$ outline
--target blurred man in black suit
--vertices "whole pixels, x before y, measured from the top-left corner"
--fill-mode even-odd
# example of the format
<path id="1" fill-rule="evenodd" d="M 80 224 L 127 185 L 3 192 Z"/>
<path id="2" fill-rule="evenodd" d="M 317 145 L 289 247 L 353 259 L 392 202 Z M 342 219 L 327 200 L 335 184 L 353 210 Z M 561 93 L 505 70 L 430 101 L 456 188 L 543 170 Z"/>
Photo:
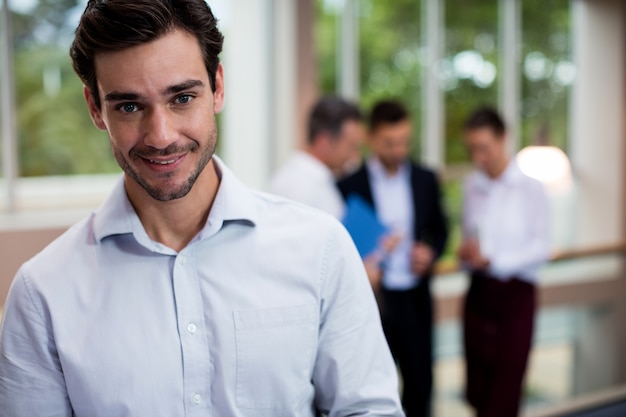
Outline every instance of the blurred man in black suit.
<path id="1" fill-rule="evenodd" d="M 409 161 L 409 148 L 412 128 L 408 113 L 402 104 L 392 101 L 384 101 L 376 104 L 371 113 L 369 123 L 369 141 L 371 155 L 360 169 L 339 183 L 340 190 L 345 199 L 355 193 L 371 205 L 380 220 L 399 241 L 381 264 L 383 273 L 379 288 L 375 288 L 380 296 L 383 325 L 390 348 L 399 366 L 403 381 L 403 405 L 408 417 L 430 417 L 432 386 L 432 330 L 433 317 L 430 284 L 433 264 L 443 251 L 448 235 L 448 230 L 441 202 L 438 180 L 433 172 Z"/>

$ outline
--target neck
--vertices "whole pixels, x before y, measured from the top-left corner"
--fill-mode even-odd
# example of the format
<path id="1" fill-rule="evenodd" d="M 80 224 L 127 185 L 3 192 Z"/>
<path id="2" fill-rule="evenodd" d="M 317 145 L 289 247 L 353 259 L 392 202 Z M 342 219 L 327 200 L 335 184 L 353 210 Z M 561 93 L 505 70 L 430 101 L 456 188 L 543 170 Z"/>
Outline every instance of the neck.
<path id="1" fill-rule="evenodd" d="M 493 179 L 496 179 L 500 177 L 506 169 L 509 163 L 509 158 L 504 158 L 500 163 L 496 165 L 491 169 L 487 171 L 488 176 Z"/>
<path id="2" fill-rule="evenodd" d="M 313 146 L 309 146 L 303 151 L 306 153 L 310 156 L 314 158 L 323 163 L 324 163 L 323 158 L 321 152 L 314 147 Z"/>
<path id="3" fill-rule="evenodd" d="M 178 252 L 185 248 L 189 243 L 204 227 L 219 187 L 219 178 L 215 170 L 214 161 L 210 161 L 188 194 L 180 199 L 168 201 L 158 201 L 151 197 L 133 181 L 126 178 L 126 185 L 127 193 L 132 204 L 149 237 L 153 240 L 171 248 Z"/>
<path id="4" fill-rule="evenodd" d="M 393 176 L 397 174 L 400 168 L 400 164 L 398 163 L 388 163 L 379 158 L 378 158 L 387 175 L 389 176 Z"/>
<path id="5" fill-rule="evenodd" d="M 341 173 L 341 170 L 336 168 L 331 165 L 325 153 L 320 149 L 313 146 L 310 146 L 304 151 L 309 155 L 318 161 L 323 165 L 329 169 L 335 178 L 339 177 Z"/>

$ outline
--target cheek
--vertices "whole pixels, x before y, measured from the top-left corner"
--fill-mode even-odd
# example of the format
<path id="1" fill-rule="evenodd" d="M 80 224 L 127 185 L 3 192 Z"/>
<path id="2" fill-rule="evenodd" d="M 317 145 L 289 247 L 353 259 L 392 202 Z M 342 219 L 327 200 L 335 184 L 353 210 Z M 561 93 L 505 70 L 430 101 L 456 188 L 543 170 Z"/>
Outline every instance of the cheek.
<path id="1" fill-rule="evenodd" d="M 132 140 L 128 139 L 132 136 L 128 129 L 124 129 L 119 127 L 113 127 L 115 128 L 108 127 L 107 130 L 112 147 L 119 149 L 123 149 L 129 146 L 130 141 Z"/>
<path id="2" fill-rule="evenodd" d="M 401 159 L 405 156 L 407 149 L 404 145 L 396 145 L 393 149 L 391 153 L 395 159 Z"/>
<path id="3" fill-rule="evenodd" d="M 484 153 L 480 151 L 476 150 L 470 152 L 471 160 L 476 164 L 481 165 L 483 164 L 485 159 L 484 157 Z"/>
<path id="4" fill-rule="evenodd" d="M 188 115 L 181 120 L 179 125 L 180 129 L 186 136 L 199 138 L 206 136 L 207 132 L 210 133 L 216 129 L 215 113 L 204 111 L 200 111 L 200 110 Z"/>
<path id="5" fill-rule="evenodd" d="M 484 159 L 485 163 L 490 164 L 492 164 L 496 162 L 497 158 L 497 152 L 496 152 L 492 149 L 490 149 L 486 151 L 484 155 Z"/>

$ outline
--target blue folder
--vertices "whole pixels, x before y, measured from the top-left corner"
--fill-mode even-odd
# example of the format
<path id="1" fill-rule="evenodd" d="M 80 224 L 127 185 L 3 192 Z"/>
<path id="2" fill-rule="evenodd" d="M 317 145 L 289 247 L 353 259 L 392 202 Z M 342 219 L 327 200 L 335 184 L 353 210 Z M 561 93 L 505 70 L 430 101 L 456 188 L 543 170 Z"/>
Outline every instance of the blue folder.
<path id="1" fill-rule="evenodd" d="M 381 238 L 387 234 L 388 230 L 378 219 L 373 209 L 366 201 L 356 194 L 349 196 L 346 202 L 346 209 L 343 220 L 343 224 L 351 236 L 356 246 L 361 257 L 365 258 L 379 248 Z"/>

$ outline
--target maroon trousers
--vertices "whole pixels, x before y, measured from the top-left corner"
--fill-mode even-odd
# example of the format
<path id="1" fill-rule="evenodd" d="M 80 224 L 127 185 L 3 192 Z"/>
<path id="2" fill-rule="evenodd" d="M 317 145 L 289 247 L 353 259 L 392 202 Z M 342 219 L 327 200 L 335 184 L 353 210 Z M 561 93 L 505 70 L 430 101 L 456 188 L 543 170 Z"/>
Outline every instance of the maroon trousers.
<path id="1" fill-rule="evenodd" d="M 531 347 L 536 303 L 536 290 L 533 284 L 514 278 L 507 281 L 502 281 L 492 278 L 481 272 L 473 272 L 470 288 L 465 301 L 464 320 L 464 342 L 466 361 L 466 397 L 469 404 L 475 409 L 477 417 L 514 417 L 518 416 L 522 392 L 523 380 Z"/>

